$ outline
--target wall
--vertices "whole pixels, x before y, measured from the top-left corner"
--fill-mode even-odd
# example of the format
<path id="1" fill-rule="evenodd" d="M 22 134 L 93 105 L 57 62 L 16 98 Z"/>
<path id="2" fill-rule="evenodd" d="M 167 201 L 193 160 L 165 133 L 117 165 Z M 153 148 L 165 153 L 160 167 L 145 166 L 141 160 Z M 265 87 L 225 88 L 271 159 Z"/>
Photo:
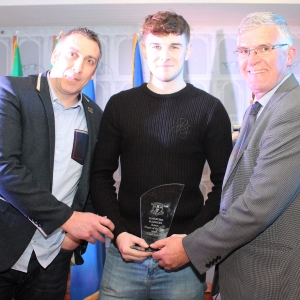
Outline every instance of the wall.
<path id="1" fill-rule="evenodd" d="M 232 52 L 236 49 L 236 28 L 225 27 L 221 28 L 214 27 L 200 28 L 192 27 L 191 41 L 193 45 L 193 52 L 185 68 L 185 80 L 219 98 L 223 103 L 229 114 L 232 124 L 240 124 L 251 94 L 240 75 L 237 66 L 236 58 Z M 100 35 L 103 48 L 103 56 L 97 70 L 96 86 L 97 102 L 101 108 L 104 108 L 110 96 L 120 91 L 131 87 L 132 38 L 132 34 L 139 31 L 139 27 L 91 27 Z M 0 75 L 9 75 L 11 71 L 12 37 L 18 29 L 19 33 L 19 42 L 24 74 L 32 74 L 49 69 L 52 49 L 52 36 L 57 34 L 61 29 L 65 32 L 71 28 L 2 28 L 0 36 Z M 295 45 L 300 49 L 300 27 L 291 27 L 295 37 Z M 300 59 L 298 54 L 294 67 L 294 71 L 297 77 L 300 78 Z M 143 60 L 144 77 L 147 82 L 149 76 L 149 72 L 145 61 Z"/>

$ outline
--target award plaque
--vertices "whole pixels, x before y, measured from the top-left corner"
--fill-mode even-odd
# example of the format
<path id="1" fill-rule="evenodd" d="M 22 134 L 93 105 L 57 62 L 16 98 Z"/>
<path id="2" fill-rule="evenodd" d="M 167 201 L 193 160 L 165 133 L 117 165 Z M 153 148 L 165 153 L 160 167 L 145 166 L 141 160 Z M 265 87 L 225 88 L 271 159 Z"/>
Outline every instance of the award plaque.
<path id="1" fill-rule="evenodd" d="M 167 184 L 155 187 L 151 189 L 145 193 L 140 197 L 140 216 L 141 236 L 147 243 L 149 245 L 155 242 L 160 239 L 167 237 L 178 203 L 184 188 L 184 184 L 175 183 L 171 184 Z M 153 251 L 154 249 L 149 248 L 147 249 L 141 248 L 137 246 L 133 246 L 132 248 L 144 251 Z"/>

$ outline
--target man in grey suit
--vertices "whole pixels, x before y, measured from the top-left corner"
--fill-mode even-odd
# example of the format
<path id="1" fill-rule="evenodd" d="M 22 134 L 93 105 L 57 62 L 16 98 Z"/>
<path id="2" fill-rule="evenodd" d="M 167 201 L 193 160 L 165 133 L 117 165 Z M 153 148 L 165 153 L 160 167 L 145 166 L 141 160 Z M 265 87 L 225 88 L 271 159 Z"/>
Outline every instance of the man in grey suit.
<path id="1" fill-rule="evenodd" d="M 241 72 L 255 96 L 254 102 L 260 103 L 260 109 L 254 124 L 245 138 L 250 111 L 250 107 L 246 112 L 239 137 L 231 155 L 224 180 L 219 216 L 187 236 L 173 236 L 150 246 L 163 249 L 153 254 L 153 258 L 158 259 L 160 266 L 173 270 L 191 261 L 201 274 L 216 264 L 214 283 L 215 288 L 219 285 L 222 300 L 248 300 L 252 299 L 275 300 L 300 299 L 300 193 L 300 86 L 290 70 L 296 51 L 290 31 L 284 19 L 276 14 L 265 12 L 249 14 L 241 23 L 238 33 L 238 46 L 236 51 Z"/>
<path id="2" fill-rule="evenodd" d="M 104 242 L 103 233 L 112 239 L 114 226 L 109 219 L 94 214 L 89 194 L 89 181 L 92 155 L 96 142 L 100 120 L 102 115 L 101 109 L 80 91 L 94 75 L 101 55 L 101 46 L 97 34 L 85 28 L 79 28 L 70 31 L 61 38 L 52 55 L 52 70 L 38 75 L 23 77 L 0 77 L 0 291 L 1 300 L 38 299 L 64 299 L 71 258 L 75 258 L 75 263 L 82 263 L 81 254 L 85 252 L 86 241 L 93 243 L 97 240 Z"/>

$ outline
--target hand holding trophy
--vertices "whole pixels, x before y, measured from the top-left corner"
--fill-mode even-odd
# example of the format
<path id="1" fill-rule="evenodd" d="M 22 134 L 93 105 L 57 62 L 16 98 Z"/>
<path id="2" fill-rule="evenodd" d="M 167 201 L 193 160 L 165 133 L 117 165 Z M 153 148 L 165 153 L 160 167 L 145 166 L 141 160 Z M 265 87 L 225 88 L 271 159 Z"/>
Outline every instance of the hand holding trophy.
<path id="1" fill-rule="evenodd" d="M 178 203 L 184 188 L 184 184 L 174 183 L 157 186 L 151 189 L 145 193 L 140 197 L 140 216 L 141 236 L 149 245 L 163 238 L 167 237 Z M 157 251 L 149 247 L 145 249 L 136 245 L 130 248 L 143 251 Z"/>

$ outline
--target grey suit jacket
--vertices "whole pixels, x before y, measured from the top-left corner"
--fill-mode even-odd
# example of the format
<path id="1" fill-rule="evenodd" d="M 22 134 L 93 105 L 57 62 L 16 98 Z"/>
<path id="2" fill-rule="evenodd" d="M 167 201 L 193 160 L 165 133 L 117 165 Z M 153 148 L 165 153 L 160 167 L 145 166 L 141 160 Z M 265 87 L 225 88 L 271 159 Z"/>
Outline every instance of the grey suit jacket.
<path id="1" fill-rule="evenodd" d="M 199 272 L 203 273 L 208 269 L 217 264 L 215 275 L 214 285 L 219 284 L 222 300 L 251 300 L 256 299 L 273 300 L 300 299 L 300 195 L 300 86 L 292 74 L 278 89 L 272 97 L 257 120 L 249 135 L 241 152 L 237 156 L 237 150 L 241 142 L 239 138 L 230 158 L 223 184 L 223 188 L 219 215 L 213 220 L 183 239 L 183 245 L 190 259 Z"/>
<path id="2" fill-rule="evenodd" d="M 36 229 L 39 228 L 47 234 L 50 234 L 64 223 L 72 215 L 73 211 L 93 211 L 92 204 L 89 198 L 89 180 L 92 157 L 98 134 L 99 125 L 102 114 L 101 108 L 84 95 L 82 101 L 85 112 L 89 134 L 89 143 L 78 188 L 71 208 L 59 201 L 51 194 L 54 157 L 55 131 L 54 116 L 47 78 L 47 71 L 43 74 L 25 77 L 0 77 L 0 219 L 0 272 L 8 269 L 18 260 L 30 241 Z"/>

